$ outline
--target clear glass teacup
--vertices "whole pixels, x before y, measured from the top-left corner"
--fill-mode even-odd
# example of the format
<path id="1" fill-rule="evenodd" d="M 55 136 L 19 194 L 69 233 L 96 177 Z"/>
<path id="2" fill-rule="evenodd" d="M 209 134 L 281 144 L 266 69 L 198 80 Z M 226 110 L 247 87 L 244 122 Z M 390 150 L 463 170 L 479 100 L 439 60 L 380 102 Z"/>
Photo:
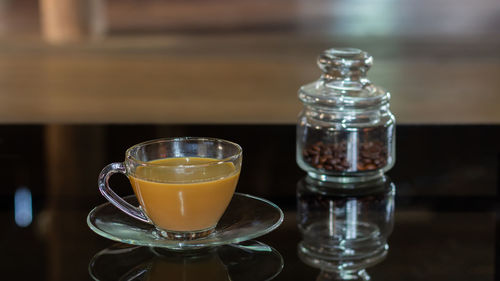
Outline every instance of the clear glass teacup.
<path id="1" fill-rule="evenodd" d="M 182 138 L 170 138 L 148 141 L 133 146 L 126 151 L 125 161 L 121 163 L 113 163 L 108 165 L 101 171 L 98 181 L 100 191 L 106 199 L 126 214 L 140 221 L 154 225 L 160 235 L 170 239 L 186 240 L 204 237 L 213 232 L 219 220 L 228 206 L 234 193 L 240 173 L 242 161 L 242 149 L 238 144 L 224 140 L 212 138 L 186 137 Z M 109 187 L 109 177 L 116 173 L 125 174 L 129 179 L 140 205 L 136 207 L 126 202 Z"/>

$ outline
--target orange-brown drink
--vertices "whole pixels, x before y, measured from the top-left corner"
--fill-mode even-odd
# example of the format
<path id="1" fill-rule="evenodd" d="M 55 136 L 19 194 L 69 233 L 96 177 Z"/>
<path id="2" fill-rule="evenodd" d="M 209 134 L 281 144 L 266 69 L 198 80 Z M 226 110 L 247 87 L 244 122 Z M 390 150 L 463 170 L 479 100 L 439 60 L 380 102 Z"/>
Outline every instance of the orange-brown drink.
<path id="1" fill-rule="evenodd" d="M 134 175 L 130 175 L 129 178 L 138 199 L 147 216 L 160 228 L 179 232 L 194 231 L 213 228 L 219 220 L 231 199 L 238 181 L 239 173 L 233 163 L 223 163 L 215 164 L 219 160 L 211 158 L 185 157 L 183 158 L 170 158 L 151 161 L 148 166 L 138 167 Z M 188 166 L 210 164 L 202 168 L 195 169 L 190 172 L 182 170 L 189 170 Z M 176 169 L 164 168 L 176 166 Z"/>
<path id="2" fill-rule="evenodd" d="M 103 169 L 99 177 L 99 188 L 102 194 L 114 205 L 122 211 L 136 219 L 154 225 L 161 236 L 180 240 L 201 238 L 210 234 L 228 206 L 234 193 L 241 169 L 242 155 L 241 147 L 234 143 L 219 139 L 186 137 L 154 140 L 138 144 L 130 148 L 126 152 L 125 163 L 111 163 Z M 128 176 L 140 206 L 136 207 L 129 204 L 113 192 L 109 186 L 109 177 L 115 173 L 122 173 Z"/>

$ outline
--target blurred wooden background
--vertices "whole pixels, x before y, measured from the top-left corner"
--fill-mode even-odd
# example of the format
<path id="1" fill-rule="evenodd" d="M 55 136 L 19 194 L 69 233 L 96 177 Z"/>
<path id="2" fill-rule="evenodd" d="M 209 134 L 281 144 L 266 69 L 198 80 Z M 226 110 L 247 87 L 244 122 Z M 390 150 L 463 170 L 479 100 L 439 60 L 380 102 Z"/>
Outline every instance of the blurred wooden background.
<path id="1" fill-rule="evenodd" d="M 333 47 L 356 47 L 367 51 L 375 57 L 375 63 L 368 76 L 376 83 L 392 92 L 391 108 L 400 123 L 500 123 L 500 0 L 424 0 L 420 1 L 364 0 L 253 0 L 191 0 L 187 1 L 131 0 L 0 0 L 0 123 L 294 123 L 301 106 L 296 94 L 299 87 L 318 78 L 320 74 L 315 61 L 320 51 Z"/>

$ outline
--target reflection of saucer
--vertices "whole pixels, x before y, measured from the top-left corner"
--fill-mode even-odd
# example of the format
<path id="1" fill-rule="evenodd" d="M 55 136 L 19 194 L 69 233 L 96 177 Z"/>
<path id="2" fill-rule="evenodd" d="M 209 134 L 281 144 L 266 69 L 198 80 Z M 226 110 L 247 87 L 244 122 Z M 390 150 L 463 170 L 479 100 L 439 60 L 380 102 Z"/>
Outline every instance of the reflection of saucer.
<path id="1" fill-rule="evenodd" d="M 229 206 L 221 219 L 217 225 L 214 233 L 206 237 L 194 240 L 189 240 L 183 241 L 166 239 L 158 236 L 156 230 L 152 225 L 138 221 L 120 211 L 110 203 L 106 203 L 95 208 L 90 212 L 87 218 L 87 223 L 92 230 L 103 237 L 120 242 L 135 245 L 165 248 L 176 250 L 186 250 L 237 243 L 258 237 L 267 233 L 278 227 L 283 222 L 283 212 L 274 204 L 264 199 L 249 195 L 240 193 L 235 193 Z M 137 206 L 138 204 L 136 197 L 132 195 L 124 198 L 128 203 Z"/>
<path id="2" fill-rule="evenodd" d="M 113 280 L 121 280 L 125 281 L 136 280 L 167 280 L 178 281 L 200 280 L 223 281 L 251 281 L 270 280 L 280 273 L 283 266 L 283 260 L 280 254 L 272 248 L 262 243 L 252 240 L 237 244 L 233 244 L 190 252 L 163 251 L 159 249 L 120 244 L 116 244 L 97 253 L 89 264 L 89 272 L 93 279 L 102 281 Z"/>

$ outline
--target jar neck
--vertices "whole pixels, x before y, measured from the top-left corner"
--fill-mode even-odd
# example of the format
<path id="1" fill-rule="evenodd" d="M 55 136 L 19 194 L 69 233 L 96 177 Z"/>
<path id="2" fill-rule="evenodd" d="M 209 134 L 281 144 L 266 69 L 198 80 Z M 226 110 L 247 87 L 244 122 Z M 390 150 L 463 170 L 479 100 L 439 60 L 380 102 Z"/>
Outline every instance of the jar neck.
<path id="1" fill-rule="evenodd" d="M 300 116 L 303 122 L 327 127 L 332 126 L 339 126 L 344 128 L 351 127 L 369 127 L 382 125 L 384 126 L 394 122 L 394 117 L 389 108 L 388 104 L 375 109 L 367 110 L 346 110 L 325 108 L 314 106 L 305 106 Z"/>
<path id="2" fill-rule="evenodd" d="M 313 112 L 317 113 L 338 114 L 362 114 L 375 115 L 379 115 L 390 112 L 389 105 L 388 101 L 383 103 L 363 108 L 349 107 L 332 107 L 314 104 L 304 104 L 304 110 Z"/>
<path id="3" fill-rule="evenodd" d="M 324 84 L 328 88 L 336 89 L 336 88 L 340 89 L 344 88 L 344 85 L 348 84 L 354 90 L 361 91 L 368 86 L 372 85 L 371 81 L 366 77 L 366 73 L 358 69 L 359 70 L 346 70 L 343 72 L 339 71 L 335 71 L 331 73 L 325 73 L 320 77 L 319 82 Z"/>
<path id="4" fill-rule="evenodd" d="M 390 93 L 379 87 L 369 84 L 365 87 L 360 88 L 360 81 L 347 81 L 343 80 L 326 82 L 321 80 L 302 86 L 299 90 L 298 95 L 299 99 L 305 104 L 324 107 L 355 109 L 366 109 L 379 107 L 389 102 L 390 98 Z"/>

